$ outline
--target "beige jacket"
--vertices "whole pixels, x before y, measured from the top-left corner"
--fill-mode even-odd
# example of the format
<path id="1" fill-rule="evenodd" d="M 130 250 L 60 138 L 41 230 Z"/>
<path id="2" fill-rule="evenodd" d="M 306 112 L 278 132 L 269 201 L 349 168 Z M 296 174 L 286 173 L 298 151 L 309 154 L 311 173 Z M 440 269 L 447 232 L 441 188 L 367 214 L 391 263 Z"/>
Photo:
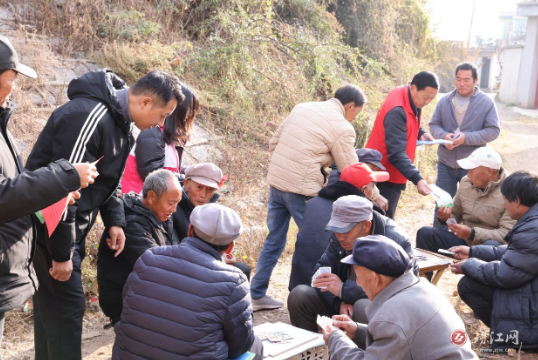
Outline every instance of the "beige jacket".
<path id="1" fill-rule="evenodd" d="M 316 196 L 323 186 L 325 179 L 321 170 L 335 162 L 339 170 L 358 161 L 354 146 L 356 134 L 353 127 L 344 117 L 344 108 L 338 99 L 333 98 L 324 102 L 313 102 L 296 105 L 289 115 L 283 122 L 270 140 L 269 147 L 272 154 L 270 162 L 267 180 L 270 185 L 282 191 L 294 193 L 312 197 Z"/>
<path id="2" fill-rule="evenodd" d="M 500 190 L 502 183 L 507 176 L 505 170 L 501 168 L 501 174 L 500 179 L 496 182 L 490 182 L 484 192 L 472 186 L 467 176 L 463 178 L 454 199 L 454 206 L 452 212 L 452 216 L 457 222 L 470 227 L 475 230 L 475 235 L 473 241 L 465 239 L 466 243 L 471 246 L 481 244 L 488 240 L 495 240 L 505 244 L 504 238 L 510 229 L 515 225 L 516 221 L 511 219 L 505 209 L 503 199 Z"/>

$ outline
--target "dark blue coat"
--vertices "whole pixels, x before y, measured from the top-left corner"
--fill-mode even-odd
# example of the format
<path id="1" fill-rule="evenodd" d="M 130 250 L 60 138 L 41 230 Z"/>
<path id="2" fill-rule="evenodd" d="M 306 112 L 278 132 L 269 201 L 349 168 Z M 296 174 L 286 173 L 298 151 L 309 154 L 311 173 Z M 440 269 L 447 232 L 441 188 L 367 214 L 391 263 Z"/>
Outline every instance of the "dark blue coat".
<path id="1" fill-rule="evenodd" d="M 538 347 L 538 204 L 527 211 L 518 221 L 505 237 L 508 245 L 493 247 L 485 245 L 471 247 L 471 258 L 464 262 L 462 268 L 465 275 L 485 284 L 496 288 L 494 296 L 491 323 L 491 331 L 495 340 L 499 337 L 495 334 L 503 333 L 502 339 L 518 330 L 518 343 L 512 343 L 508 344 L 518 348 L 522 342 L 522 349 Z M 500 347 L 507 344 L 500 344 L 494 342 L 493 345 Z"/>
<path id="2" fill-rule="evenodd" d="M 244 274 L 238 269 L 222 262 L 220 254 L 208 244 L 199 239 L 188 237 L 179 245 L 157 247 L 147 250 L 138 260 L 124 288 L 124 299 L 121 320 L 115 325 L 116 339 L 113 351 L 113 360 L 148 359 L 171 360 L 194 359 L 224 359 L 237 357 L 250 349 L 254 341 L 253 318 L 248 282 Z"/>
<path id="3" fill-rule="evenodd" d="M 341 262 L 343 258 L 350 254 L 346 252 L 334 235 L 332 235 L 328 247 L 317 263 L 311 275 L 312 276 L 319 267 L 331 267 L 331 273 L 336 274 L 343 282 L 343 286 L 340 299 L 329 292 L 321 292 L 320 289 L 316 289 L 320 295 L 324 298 L 328 311 L 334 314 L 338 314 L 342 301 L 351 305 L 361 298 L 366 298 L 366 295 L 361 287 L 358 286 L 355 280 L 348 280 L 348 272 L 353 271 L 352 266 Z M 384 216 L 374 211 L 372 225 L 373 230 L 372 234 L 386 236 L 400 245 L 408 254 L 411 260 L 408 270 L 412 270 L 417 277 L 419 273 L 419 269 L 413 254 L 412 248 L 404 229 L 391 219 Z M 312 283 L 309 281 L 308 286 Z"/>
<path id="4" fill-rule="evenodd" d="M 292 268 L 290 276 L 289 291 L 300 284 L 310 285 L 315 266 L 327 247 L 330 239 L 333 233 L 329 231 L 325 231 L 325 227 L 329 221 L 331 216 L 333 202 L 342 196 L 353 195 L 365 197 L 362 191 L 353 185 L 343 181 L 337 181 L 332 184 L 328 185 L 319 192 L 318 196 L 308 201 L 304 212 L 303 223 L 298 233 L 292 263 Z M 384 214 L 383 210 L 374 204 L 374 209 L 381 214 Z"/>

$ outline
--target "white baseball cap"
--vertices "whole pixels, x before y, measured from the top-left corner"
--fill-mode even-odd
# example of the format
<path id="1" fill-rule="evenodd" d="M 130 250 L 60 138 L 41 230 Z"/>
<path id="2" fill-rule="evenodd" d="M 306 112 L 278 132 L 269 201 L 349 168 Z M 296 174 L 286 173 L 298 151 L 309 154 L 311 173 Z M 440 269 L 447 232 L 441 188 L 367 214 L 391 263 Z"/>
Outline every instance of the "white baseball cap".
<path id="1" fill-rule="evenodd" d="M 460 167 L 464 169 L 469 170 L 482 166 L 489 168 L 498 170 L 501 167 L 502 161 L 501 157 L 496 151 L 489 147 L 481 147 L 476 150 L 467 157 L 467 158 L 456 161 Z"/>

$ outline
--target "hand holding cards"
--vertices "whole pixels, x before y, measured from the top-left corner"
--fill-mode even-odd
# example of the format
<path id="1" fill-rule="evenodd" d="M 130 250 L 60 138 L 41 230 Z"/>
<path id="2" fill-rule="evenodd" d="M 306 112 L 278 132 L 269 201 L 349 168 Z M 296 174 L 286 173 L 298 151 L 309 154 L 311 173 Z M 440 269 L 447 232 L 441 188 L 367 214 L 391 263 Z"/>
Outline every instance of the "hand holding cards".
<path id="1" fill-rule="evenodd" d="M 318 315 L 317 318 L 316 322 L 320 328 L 324 331 L 328 333 L 330 333 L 334 330 L 336 330 L 336 328 L 331 324 L 333 323 L 332 319 L 326 316 L 322 316 Z"/>
<path id="2" fill-rule="evenodd" d="M 316 287 L 314 284 L 315 281 L 319 275 L 324 274 L 330 274 L 331 272 L 331 267 L 320 267 L 313 276 L 312 279 L 311 285 L 312 287 Z M 325 286 L 323 287 L 318 287 L 324 289 L 327 287 Z"/>

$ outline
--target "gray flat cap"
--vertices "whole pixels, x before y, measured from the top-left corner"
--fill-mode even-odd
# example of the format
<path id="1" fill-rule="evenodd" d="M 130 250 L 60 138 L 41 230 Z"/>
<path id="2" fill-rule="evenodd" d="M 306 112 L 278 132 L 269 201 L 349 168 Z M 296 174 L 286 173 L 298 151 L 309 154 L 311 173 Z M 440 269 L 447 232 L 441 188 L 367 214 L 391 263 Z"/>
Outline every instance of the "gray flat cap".
<path id="1" fill-rule="evenodd" d="M 196 234 L 205 241 L 214 245 L 228 245 L 242 234 L 242 223 L 238 214 L 233 210 L 227 207 L 217 204 L 212 203 L 195 207 L 190 216 L 190 222 L 195 229 Z"/>
<path id="2" fill-rule="evenodd" d="M 223 174 L 220 168 L 215 165 L 211 163 L 202 163 L 188 166 L 185 172 L 185 179 L 191 179 L 197 183 L 210 187 L 217 189 L 219 189 L 219 184 L 222 180 Z"/>
<path id="3" fill-rule="evenodd" d="M 363 197 L 353 195 L 349 195 L 338 198 L 333 204 L 331 218 L 325 229 L 337 233 L 348 233 L 357 223 L 365 221 L 371 221 L 372 219 L 373 205 L 371 201 Z"/>

